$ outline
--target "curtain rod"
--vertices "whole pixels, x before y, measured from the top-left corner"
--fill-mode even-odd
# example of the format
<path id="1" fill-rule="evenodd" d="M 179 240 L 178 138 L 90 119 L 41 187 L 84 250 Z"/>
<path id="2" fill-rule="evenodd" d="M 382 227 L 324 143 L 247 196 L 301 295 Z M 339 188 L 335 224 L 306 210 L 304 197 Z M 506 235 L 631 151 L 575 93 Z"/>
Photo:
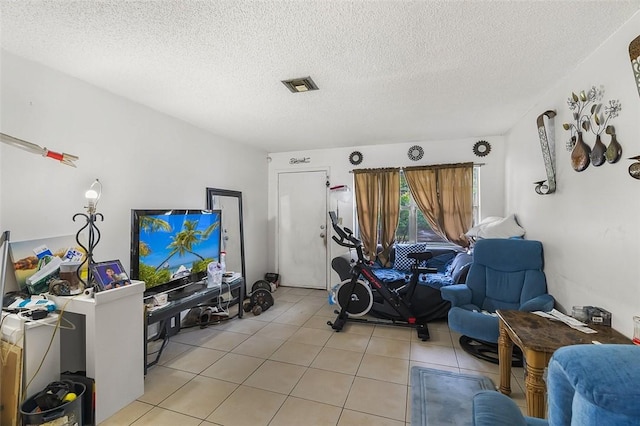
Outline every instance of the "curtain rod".
<path id="1" fill-rule="evenodd" d="M 456 166 L 462 164 L 466 163 L 455 163 L 453 164 L 441 164 L 417 166 L 409 166 L 390 168 L 389 167 L 385 168 L 376 168 L 354 169 L 349 171 L 349 173 L 354 173 L 356 170 L 361 171 L 384 171 L 399 170 L 403 171 L 405 168 L 418 167 L 423 167 L 427 168 L 431 167 L 436 168 L 440 168 L 438 167 L 444 168 Z M 476 166 L 481 167 L 487 164 L 485 163 L 473 163 L 474 168 Z"/>

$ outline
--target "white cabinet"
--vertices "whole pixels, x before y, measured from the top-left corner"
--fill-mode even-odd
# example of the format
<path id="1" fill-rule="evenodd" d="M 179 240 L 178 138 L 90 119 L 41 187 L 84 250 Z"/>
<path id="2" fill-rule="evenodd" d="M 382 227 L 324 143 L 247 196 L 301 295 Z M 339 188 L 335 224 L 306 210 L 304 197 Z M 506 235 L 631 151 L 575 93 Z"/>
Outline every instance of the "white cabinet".
<path id="1" fill-rule="evenodd" d="M 101 422 L 141 396 L 144 392 L 144 359 L 143 355 L 144 329 L 143 293 L 146 285 L 140 281 L 133 281 L 131 285 L 97 293 L 93 297 L 83 296 L 73 298 L 51 296 L 65 317 L 75 324 L 77 330 L 61 330 L 60 343 L 60 361 L 61 371 L 86 371 L 86 375 L 94 379 L 96 387 L 96 423 Z"/>
<path id="2" fill-rule="evenodd" d="M 2 340 L 17 345 L 23 349 L 23 360 L 22 389 L 26 388 L 25 399 L 43 390 L 49 383 L 60 379 L 60 341 L 59 334 L 54 332 L 58 316 L 52 313 L 46 318 L 34 322 L 20 317 L 16 314 L 10 314 L 2 312 Z"/>

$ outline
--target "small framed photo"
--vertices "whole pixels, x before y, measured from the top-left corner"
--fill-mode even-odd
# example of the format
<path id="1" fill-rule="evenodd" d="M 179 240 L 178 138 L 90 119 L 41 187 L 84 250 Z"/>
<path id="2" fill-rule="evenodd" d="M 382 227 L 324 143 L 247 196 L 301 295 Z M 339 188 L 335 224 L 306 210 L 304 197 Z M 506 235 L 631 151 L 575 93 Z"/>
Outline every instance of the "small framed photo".
<path id="1" fill-rule="evenodd" d="M 128 276 L 124 271 L 122 264 L 119 260 L 112 260 L 103 262 L 95 263 L 90 266 L 94 277 L 99 286 L 104 290 L 108 290 L 125 286 L 131 284 L 131 282 Z"/>

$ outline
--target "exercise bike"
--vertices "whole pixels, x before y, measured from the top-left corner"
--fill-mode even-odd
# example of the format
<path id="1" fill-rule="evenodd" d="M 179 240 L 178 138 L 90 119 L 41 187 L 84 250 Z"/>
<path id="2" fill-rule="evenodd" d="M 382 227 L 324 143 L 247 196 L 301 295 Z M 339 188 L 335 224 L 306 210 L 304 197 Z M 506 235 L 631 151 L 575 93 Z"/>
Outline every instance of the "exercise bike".
<path id="1" fill-rule="evenodd" d="M 420 339 L 425 341 L 430 338 L 426 320 L 416 313 L 415 295 L 420 274 L 438 272 L 435 268 L 420 267 L 421 263 L 427 261 L 432 257 L 432 253 L 410 253 L 408 257 L 416 260 L 411 269 L 412 273 L 409 283 L 397 286 L 388 285 L 377 278 L 372 270 L 370 261 L 365 259 L 361 241 L 354 236 L 352 231 L 345 227 L 341 228 L 338 224 L 335 212 L 329 213 L 336 235 L 331 238 L 340 246 L 355 250 L 357 254 L 357 259 L 350 272 L 351 277 L 340 283 L 335 289 L 334 298 L 341 310 L 334 311 L 337 315 L 336 320 L 326 322 L 337 332 L 341 331 L 347 321 L 399 326 L 415 328 Z M 358 318 L 367 314 L 376 317 L 385 319 L 386 321 Z M 365 277 L 366 282 L 360 278 Z"/>

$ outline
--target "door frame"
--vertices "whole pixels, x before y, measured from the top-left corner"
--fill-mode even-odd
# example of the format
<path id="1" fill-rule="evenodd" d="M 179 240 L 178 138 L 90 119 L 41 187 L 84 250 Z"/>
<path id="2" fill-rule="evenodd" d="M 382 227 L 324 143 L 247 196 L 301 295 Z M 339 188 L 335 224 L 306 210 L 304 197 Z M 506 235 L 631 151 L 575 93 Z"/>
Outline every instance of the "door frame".
<path id="1" fill-rule="evenodd" d="M 330 167 L 303 167 L 303 168 L 275 170 L 276 183 L 275 188 L 276 199 L 275 218 L 275 227 L 276 247 L 274 259 L 277 268 L 279 271 L 280 249 L 281 239 L 279 226 L 280 210 L 279 202 L 280 196 L 279 178 L 281 174 L 303 173 L 312 172 L 325 172 L 327 185 L 325 185 L 325 203 L 324 210 L 326 243 L 325 246 L 325 288 L 328 292 L 330 288 L 331 278 L 330 258 L 331 252 L 331 244 L 328 215 L 329 203 L 330 171 Z"/>

